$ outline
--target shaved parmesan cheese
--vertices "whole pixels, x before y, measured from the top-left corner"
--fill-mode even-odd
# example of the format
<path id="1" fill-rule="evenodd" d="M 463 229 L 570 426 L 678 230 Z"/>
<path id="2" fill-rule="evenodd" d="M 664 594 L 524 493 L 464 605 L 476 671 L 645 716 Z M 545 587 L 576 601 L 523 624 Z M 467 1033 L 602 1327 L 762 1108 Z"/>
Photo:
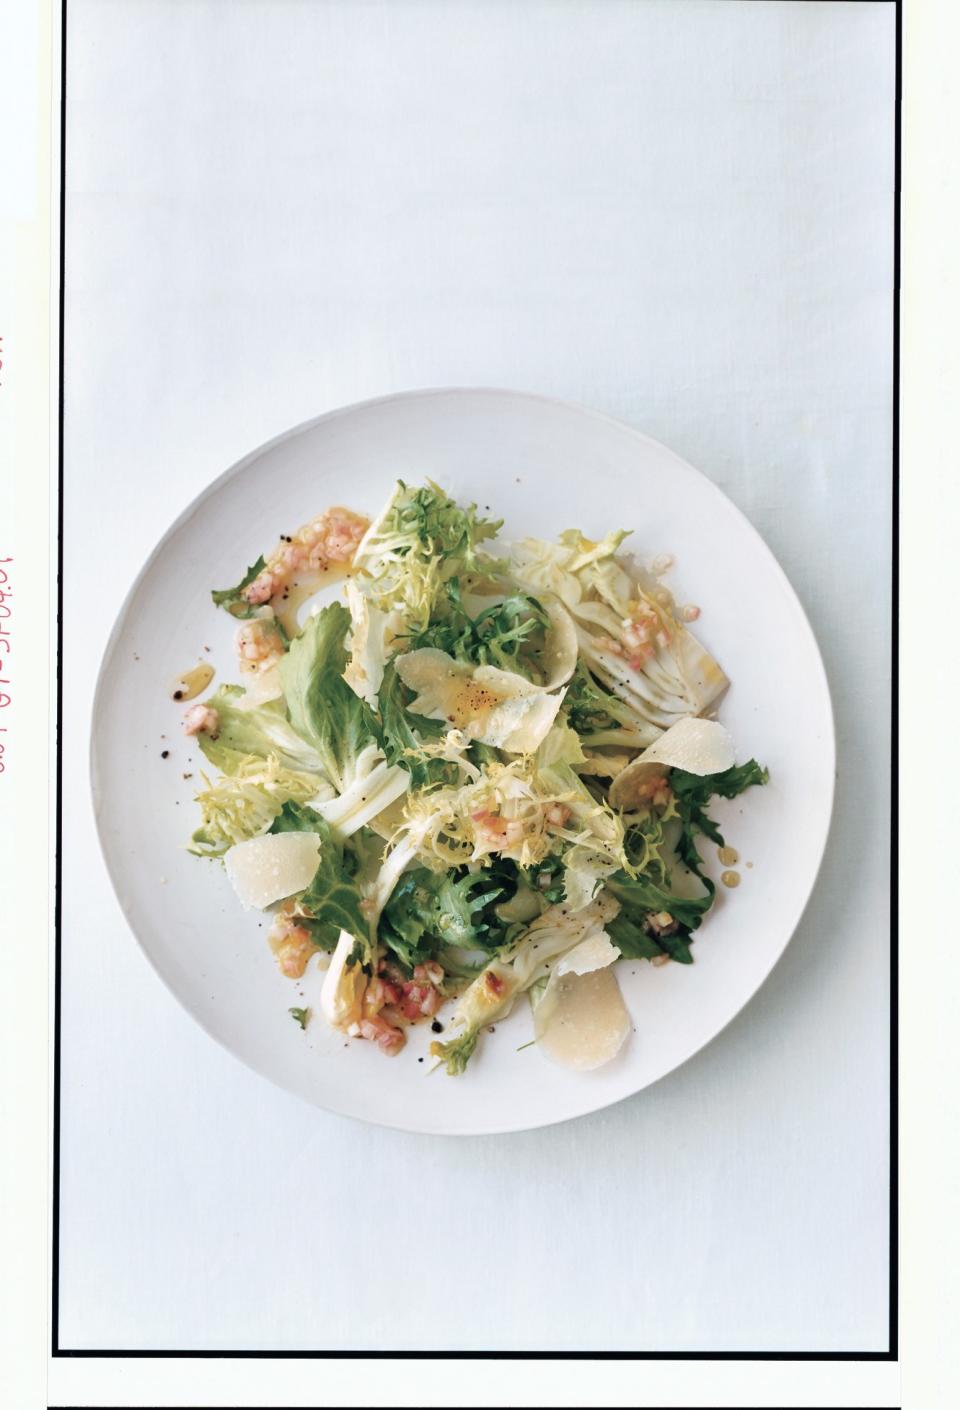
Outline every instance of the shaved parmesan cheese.
<path id="1" fill-rule="evenodd" d="M 603 929 L 597 929 L 564 955 L 556 965 L 534 1011 L 534 1029 L 539 1046 L 555 1061 L 564 1066 L 583 1071 L 597 1069 L 615 1057 L 630 1031 L 630 1020 L 615 976 L 609 967 L 620 957 L 620 952 Z"/>
<path id="2" fill-rule="evenodd" d="M 606 967 L 620 958 L 620 951 L 610 940 L 606 932 L 602 928 L 586 938 L 560 959 L 554 971 L 554 978 L 568 974 L 583 975 Z"/>
<path id="3" fill-rule="evenodd" d="M 300 832 L 286 832 L 260 836 L 235 845 L 225 853 L 224 862 L 227 874 L 244 908 L 262 908 L 302 890 L 311 883 L 319 863 L 320 838 L 314 833 Z"/>
<path id="4" fill-rule="evenodd" d="M 476 736 L 482 741 L 496 746 L 509 753 L 522 754 L 534 753 L 551 728 L 559 711 L 563 696 L 562 692 L 555 694 L 541 694 L 519 698 L 505 703 L 498 719 L 489 721 L 485 733 Z M 478 668 L 492 670 L 496 668 Z"/>
<path id="5" fill-rule="evenodd" d="M 656 762 L 702 776 L 724 771 L 735 764 L 735 752 L 732 738 L 724 726 L 714 721 L 689 716 L 677 722 L 640 756 L 643 762 Z"/>
<path id="6" fill-rule="evenodd" d="M 735 762 L 734 744 L 729 732 L 719 722 L 688 716 L 677 722 L 614 779 L 610 791 L 610 799 L 615 807 L 626 809 L 637 805 L 642 797 L 643 785 L 651 779 L 662 775 L 667 768 L 676 768 L 700 776 L 720 773 L 732 767 Z"/>
<path id="7" fill-rule="evenodd" d="M 603 1066 L 617 1055 L 629 1035 L 631 1023 L 615 974 L 607 967 L 584 973 L 554 974 L 534 1015 L 534 1027 L 539 1047 L 558 1064 L 579 1071 L 589 1071 Z"/>
<path id="8" fill-rule="evenodd" d="M 552 726 L 563 699 L 563 691 L 553 695 L 518 674 L 487 665 L 473 667 L 458 662 L 448 654 L 436 648 L 421 648 L 397 658 L 397 671 L 403 681 L 417 696 L 409 705 L 410 711 L 464 730 L 474 739 L 512 753 L 530 753 L 536 750 Z"/>

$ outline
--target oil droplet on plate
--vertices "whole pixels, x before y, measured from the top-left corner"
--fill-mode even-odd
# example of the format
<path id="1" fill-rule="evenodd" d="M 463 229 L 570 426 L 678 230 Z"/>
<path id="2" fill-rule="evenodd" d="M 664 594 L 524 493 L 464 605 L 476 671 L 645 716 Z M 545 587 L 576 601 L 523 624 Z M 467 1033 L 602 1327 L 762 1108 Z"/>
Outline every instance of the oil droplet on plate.
<path id="1" fill-rule="evenodd" d="M 721 880 L 723 884 L 729 888 L 735 888 L 740 884 L 741 878 L 738 872 L 730 870 L 725 870 L 721 875 Z"/>
<path id="2" fill-rule="evenodd" d="M 739 854 L 735 848 L 728 846 L 724 846 L 718 849 L 718 858 L 722 865 L 729 867 L 737 863 L 739 859 Z"/>
<path id="3" fill-rule="evenodd" d="M 215 673 L 212 665 L 206 662 L 200 662 L 195 667 L 179 676 L 174 683 L 172 690 L 173 698 L 178 701 L 190 701 L 207 688 Z"/>

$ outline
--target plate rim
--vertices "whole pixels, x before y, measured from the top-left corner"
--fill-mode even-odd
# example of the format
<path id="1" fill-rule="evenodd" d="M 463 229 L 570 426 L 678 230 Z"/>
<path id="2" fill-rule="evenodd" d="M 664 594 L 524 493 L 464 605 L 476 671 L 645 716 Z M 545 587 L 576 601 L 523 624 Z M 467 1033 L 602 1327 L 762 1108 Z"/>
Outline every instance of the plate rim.
<path id="1" fill-rule="evenodd" d="M 451 385 L 407 389 L 379 395 L 329 409 L 302 421 L 269 438 L 221 471 L 186 505 L 161 534 L 127 590 L 104 647 L 92 696 L 88 753 L 88 778 L 98 845 L 117 904 L 142 955 L 172 997 L 212 1041 L 260 1078 L 310 1107 L 371 1126 L 423 1135 L 446 1137 L 504 1135 L 542 1129 L 603 1111 L 639 1095 L 679 1070 L 710 1045 L 753 1002 L 783 958 L 800 925 L 819 880 L 833 823 L 836 787 L 836 719 L 829 678 L 817 638 L 797 592 L 772 549 L 745 513 L 707 474 L 664 443 L 622 419 L 570 399 L 517 389 L 484 385 Z M 793 614 L 812 647 L 818 670 L 817 680 L 826 708 L 827 735 L 822 748 L 829 757 L 828 794 L 821 840 L 806 892 L 786 928 L 786 938 L 742 1003 L 672 1067 L 629 1091 L 598 1101 L 588 1099 L 578 1109 L 532 1122 L 526 1117 L 519 1123 L 469 1124 L 443 1130 L 409 1121 L 393 1121 L 361 1114 L 308 1096 L 289 1087 L 260 1068 L 211 1029 L 199 1012 L 175 989 L 152 956 L 123 897 L 101 826 L 103 795 L 99 764 L 97 721 L 118 643 L 141 585 L 174 535 L 217 490 L 270 450 L 328 421 L 388 403 L 454 395 L 513 399 L 571 411 L 611 427 L 669 457 L 725 502 L 762 550 L 779 579 Z M 60 933 L 57 929 L 58 983 L 60 978 Z"/>

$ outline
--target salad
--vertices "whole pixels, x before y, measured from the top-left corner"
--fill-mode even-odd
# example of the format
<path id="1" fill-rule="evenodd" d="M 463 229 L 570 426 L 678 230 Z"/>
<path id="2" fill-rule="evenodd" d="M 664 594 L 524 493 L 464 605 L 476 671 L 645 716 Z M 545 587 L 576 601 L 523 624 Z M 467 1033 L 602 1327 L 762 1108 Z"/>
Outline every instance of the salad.
<path id="1" fill-rule="evenodd" d="M 663 581 L 668 559 L 644 568 L 622 556 L 622 530 L 595 541 L 572 529 L 552 541 L 499 542 L 501 524 L 459 505 L 431 481 L 418 487 L 399 482 L 375 520 L 334 507 L 281 540 L 231 588 L 213 591 L 213 603 L 237 619 L 237 680 L 189 706 L 183 722 L 208 761 L 190 851 L 224 867 L 242 905 L 270 911 L 269 944 L 283 975 L 298 980 L 311 965 L 324 968 L 318 1013 L 333 1028 L 394 1055 L 403 1048 L 410 1025 L 427 1021 L 438 1036 L 429 1051 L 453 1075 L 464 1073 L 482 1040 L 525 994 L 532 1006 L 535 1045 L 553 1060 L 584 1071 L 614 1059 L 632 1028 L 615 973 L 618 960 L 690 964 L 693 939 L 716 896 L 700 848 L 725 843 L 708 807 L 768 779 L 755 759 L 738 765 L 728 731 L 712 717 L 728 682 L 720 666 L 689 630 L 700 609 L 677 606 Z M 339 579 L 341 600 L 306 606 L 322 587 Z M 314 1017 L 308 1009 L 290 1008 L 301 1027 Z"/>

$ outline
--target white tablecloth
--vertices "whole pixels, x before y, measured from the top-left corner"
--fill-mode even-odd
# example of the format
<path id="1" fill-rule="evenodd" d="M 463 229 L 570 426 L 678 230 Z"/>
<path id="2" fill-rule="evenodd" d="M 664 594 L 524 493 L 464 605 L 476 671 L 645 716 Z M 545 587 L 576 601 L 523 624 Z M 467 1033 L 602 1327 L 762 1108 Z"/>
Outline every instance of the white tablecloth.
<path id="1" fill-rule="evenodd" d="M 61 1341 L 66 1347 L 882 1349 L 887 1328 L 889 643 L 894 12 L 893 5 L 554 0 L 393 0 L 323 3 L 71 0 L 69 8 L 66 453 Z M 622 417 L 674 447 L 718 482 L 765 535 L 795 584 L 820 640 L 834 693 L 839 741 L 839 796 L 825 870 L 802 927 L 762 992 L 710 1048 L 650 1091 L 592 1118 L 526 1135 L 465 1140 L 418 1138 L 325 1116 L 266 1084 L 207 1039 L 152 974 L 121 917 L 98 853 L 89 798 L 86 753 L 93 682 L 113 617 L 142 560 L 171 519 L 226 465 L 272 435 L 329 407 L 400 388 L 493 384 L 570 397 Z"/>

